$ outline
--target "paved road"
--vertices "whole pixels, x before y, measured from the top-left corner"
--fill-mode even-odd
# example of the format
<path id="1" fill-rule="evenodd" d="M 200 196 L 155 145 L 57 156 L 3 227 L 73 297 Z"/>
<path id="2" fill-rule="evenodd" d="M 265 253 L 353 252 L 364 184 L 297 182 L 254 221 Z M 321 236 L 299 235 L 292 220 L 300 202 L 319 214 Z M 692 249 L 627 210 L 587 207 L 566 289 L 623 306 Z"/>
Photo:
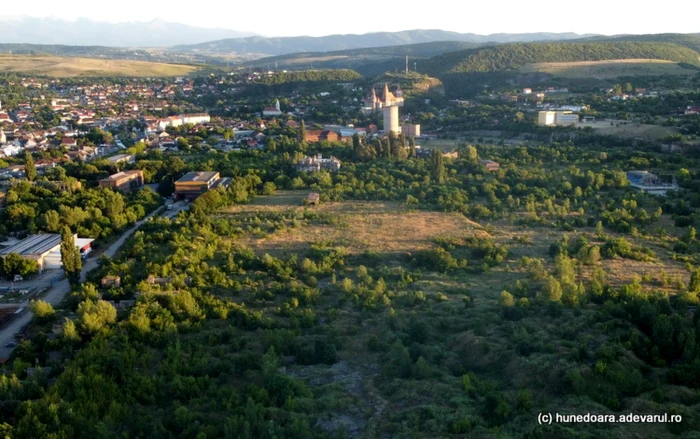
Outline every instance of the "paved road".
<path id="1" fill-rule="evenodd" d="M 60 277 L 59 273 L 54 270 L 47 270 L 42 273 L 35 275 L 32 279 L 18 282 L 12 282 L 5 280 L 0 280 L 0 290 L 13 288 L 15 290 L 39 288 L 47 288 L 52 286 L 58 276 Z"/>
<path id="2" fill-rule="evenodd" d="M 26 307 L 22 314 L 0 330 L 0 358 L 8 358 L 14 349 L 13 347 L 6 347 L 7 344 L 15 341 L 14 334 L 20 331 L 22 327 L 30 322 L 32 318 L 32 314 Z M 56 283 L 41 299 L 55 306 L 59 304 L 70 291 L 70 286 L 68 280 L 64 279 Z M 153 212 L 139 221 L 131 228 L 123 233 L 119 238 L 102 253 L 109 257 L 113 257 L 130 236 L 144 223 L 149 219 L 154 216 L 156 212 Z M 81 281 L 85 281 L 88 272 L 98 267 L 98 257 L 91 257 L 84 261 L 81 276 Z M 160 216 L 171 218 L 178 214 L 179 212 L 188 208 L 189 204 L 182 202 L 178 202 L 173 205 L 173 209 L 164 211 Z"/>

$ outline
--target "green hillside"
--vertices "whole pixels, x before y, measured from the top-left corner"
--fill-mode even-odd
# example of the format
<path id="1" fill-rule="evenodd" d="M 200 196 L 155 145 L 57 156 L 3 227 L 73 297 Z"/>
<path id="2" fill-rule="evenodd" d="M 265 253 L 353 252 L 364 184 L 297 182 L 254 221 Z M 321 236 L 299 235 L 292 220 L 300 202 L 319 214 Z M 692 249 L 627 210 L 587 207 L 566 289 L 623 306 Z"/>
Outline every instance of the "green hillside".
<path id="1" fill-rule="evenodd" d="M 422 95 L 428 93 L 444 94 L 444 88 L 442 83 L 439 79 L 431 77 L 427 75 L 411 72 L 407 74 L 401 73 L 390 73 L 388 72 L 373 78 L 373 82 L 376 84 L 388 83 L 400 86 L 405 96 L 408 97 L 414 95 Z"/>
<path id="2" fill-rule="evenodd" d="M 512 44 L 480 48 L 448 53 L 432 58 L 426 67 L 427 73 L 434 75 L 449 73 L 460 73 L 514 71 L 528 64 L 548 62 L 568 62 L 625 59 L 657 59 L 700 65 L 700 55 L 690 48 L 676 44 L 647 42 L 592 42 L 590 43 L 558 43 Z"/>
<path id="3" fill-rule="evenodd" d="M 290 65 L 307 62 L 310 60 L 346 58 L 391 57 L 430 57 L 450 52 L 475 48 L 482 46 L 476 43 L 453 41 L 443 41 L 439 42 L 434 42 L 404 45 L 344 50 L 325 52 L 306 52 L 289 54 L 264 58 L 243 63 L 244 66 L 262 66 L 276 62 L 282 65 Z"/>
<path id="4" fill-rule="evenodd" d="M 275 65 L 280 69 L 309 69 L 313 68 L 328 69 L 352 69 L 366 76 L 375 76 L 387 71 L 402 70 L 405 66 L 405 57 L 409 56 L 410 68 L 414 69 L 414 63 L 421 65 L 431 57 L 445 53 L 479 47 L 483 45 L 476 43 L 453 41 L 434 42 L 393 46 L 344 50 L 327 52 L 305 52 L 269 57 L 243 63 L 245 67 L 266 67 Z"/>
<path id="5" fill-rule="evenodd" d="M 687 34 L 667 33 L 665 34 L 631 35 L 612 37 L 594 37 L 579 41 L 614 42 L 649 42 L 672 43 L 684 46 L 697 52 L 700 52 L 700 34 Z"/>

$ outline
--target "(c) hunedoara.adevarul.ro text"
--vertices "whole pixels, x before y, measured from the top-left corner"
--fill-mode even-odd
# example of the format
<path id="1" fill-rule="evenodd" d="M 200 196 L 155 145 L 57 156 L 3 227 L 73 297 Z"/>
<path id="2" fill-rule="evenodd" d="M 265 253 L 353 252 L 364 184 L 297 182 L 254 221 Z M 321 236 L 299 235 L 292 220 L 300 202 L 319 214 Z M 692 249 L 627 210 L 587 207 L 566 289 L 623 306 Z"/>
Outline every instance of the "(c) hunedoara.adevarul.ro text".
<path id="1" fill-rule="evenodd" d="M 682 422 L 682 416 L 678 414 L 635 414 L 631 413 L 615 415 L 616 414 L 598 414 L 592 413 L 580 414 L 538 413 L 538 423 L 541 425 L 550 425 L 553 423 L 678 423 Z"/>

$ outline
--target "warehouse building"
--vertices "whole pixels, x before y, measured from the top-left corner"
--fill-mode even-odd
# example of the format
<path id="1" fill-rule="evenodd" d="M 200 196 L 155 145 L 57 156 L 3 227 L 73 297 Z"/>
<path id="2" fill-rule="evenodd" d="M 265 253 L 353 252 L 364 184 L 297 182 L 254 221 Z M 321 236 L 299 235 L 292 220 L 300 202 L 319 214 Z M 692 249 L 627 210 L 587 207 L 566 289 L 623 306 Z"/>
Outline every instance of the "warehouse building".
<path id="1" fill-rule="evenodd" d="M 0 249 L 0 256 L 5 257 L 10 253 L 14 253 L 26 259 L 31 259 L 37 261 L 40 271 L 56 269 L 62 268 L 62 261 L 60 249 L 61 242 L 61 238 L 60 234 L 39 234 L 35 235 L 31 235 L 24 239 L 7 247 Z M 86 257 L 92 250 L 92 245 L 93 239 L 78 238 L 75 234 L 74 239 L 75 244 L 79 249 L 82 257 Z"/>

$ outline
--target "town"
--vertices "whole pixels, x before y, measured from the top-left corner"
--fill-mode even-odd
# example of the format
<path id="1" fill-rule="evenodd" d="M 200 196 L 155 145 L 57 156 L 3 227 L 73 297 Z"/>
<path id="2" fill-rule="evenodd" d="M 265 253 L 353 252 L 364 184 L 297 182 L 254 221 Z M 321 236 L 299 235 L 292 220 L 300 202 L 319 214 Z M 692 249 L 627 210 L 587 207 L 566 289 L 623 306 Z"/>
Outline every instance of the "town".
<path id="1" fill-rule="evenodd" d="M 667 41 L 656 35 L 622 36 L 620 41 L 509 42 L 443 49 L 447 42 L 279 55 L 267 59 L 192 64 L 190 74 L 67 75 L 4 71 L 0 75 L 0 369 L 0 437 L 283 437 L 306 438 L 416 437 L 685 437 L 698 429 L 700 354 L 700 241 L 695 232 L 700 223 L 700 67 L 693 34 L 676 34 Z M 539 426 L 536 414 L 561 411 L 613 414 L 635 411 L 672 413 L 683 418 L 680 424 Z M 206 61 L 218 57 L 197 47 Z"/>

